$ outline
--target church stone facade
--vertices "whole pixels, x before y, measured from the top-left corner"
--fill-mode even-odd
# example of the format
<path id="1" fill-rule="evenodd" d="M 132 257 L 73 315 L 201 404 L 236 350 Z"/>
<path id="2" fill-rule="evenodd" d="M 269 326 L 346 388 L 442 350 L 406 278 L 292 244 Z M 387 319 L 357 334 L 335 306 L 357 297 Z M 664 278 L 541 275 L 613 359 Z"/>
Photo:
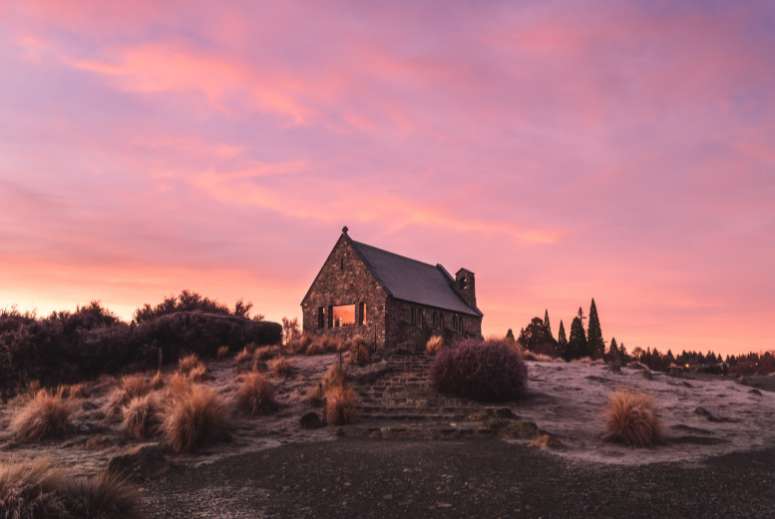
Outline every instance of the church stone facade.
<path id="1" fill-rule="evenodd" d="M 310 335 L 327 334 L 343 338 L 361 335 L 377 350 L 421 351 L 430 335 L 443 335 L 448 342 L 464 337 L 481 337 L 482 312 L 477 308 L 474 273 L 466 269 L 459 269 L 454 278 L 441 264 L 431 265 L 352 240 L 345 228 L 302 301 L 303 331 Z"/>

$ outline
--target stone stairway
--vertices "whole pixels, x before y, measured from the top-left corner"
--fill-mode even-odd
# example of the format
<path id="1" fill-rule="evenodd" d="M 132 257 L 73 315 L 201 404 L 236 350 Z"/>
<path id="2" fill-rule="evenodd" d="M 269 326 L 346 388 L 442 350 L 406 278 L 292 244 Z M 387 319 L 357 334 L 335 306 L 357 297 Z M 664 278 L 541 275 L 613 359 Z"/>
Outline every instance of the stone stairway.
<path id="1" fill-rule="evenodd" d="M 491 435 L 495 433 L 483 420 L 482 416 L 494 416 L 505 413 L 504 406 L 489 406 L 468 400 L 440 395 L 432 387 L 430 377 L 432 358 L 424 355 L 402 355 L 388 358 L 389 370 L 377 380 L 369 383 L 358 383 L 353 386 L 359 398 L 358 420 L 345 434 L 387 439 L 398 438 L 436 439 L 443 438 L 451 439 L 474 435 Z"/>

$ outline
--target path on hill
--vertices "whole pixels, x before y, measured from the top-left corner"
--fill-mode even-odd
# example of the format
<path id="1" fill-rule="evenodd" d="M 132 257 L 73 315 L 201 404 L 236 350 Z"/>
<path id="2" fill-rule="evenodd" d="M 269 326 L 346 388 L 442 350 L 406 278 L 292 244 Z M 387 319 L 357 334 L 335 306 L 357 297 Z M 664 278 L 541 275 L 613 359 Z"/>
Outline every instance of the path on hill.
<path id="1" fill-rule="evenodd" d="M 583 463 L 564 460 L 541 451 L 493 440 L 457 442 L 405 442 L 344 439 L 332 442 L 288 445 L 275 449 L 232 457 L 208 465 L 172 471 L 161 481 L 148 482 L 145 496 L 146 516 L 163 518 L 348 517 L 366 518 L 421 517 L 621 518 L 771 518 L 775 507 L 775 449 L 720 457 L 701 465 L 655 464 L 634 467 Z"/>

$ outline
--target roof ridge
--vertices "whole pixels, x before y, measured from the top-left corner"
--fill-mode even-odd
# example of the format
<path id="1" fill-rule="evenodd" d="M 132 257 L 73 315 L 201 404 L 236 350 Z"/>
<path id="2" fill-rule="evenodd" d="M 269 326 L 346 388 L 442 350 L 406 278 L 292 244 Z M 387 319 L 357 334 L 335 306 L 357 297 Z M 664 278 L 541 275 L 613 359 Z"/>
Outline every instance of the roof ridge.
<path id="1" fill-rule="evenodd" d="M 368 247 L 376 250 L 380 252 L 392 255 L 397 257 L 403 259 L 424 265 L 425 266 L 433 268 L 437 268 L 435 265 L 419 260 L 390 251 L 368 244 L 354 240 L 351 240 L 354 244 Z"/>

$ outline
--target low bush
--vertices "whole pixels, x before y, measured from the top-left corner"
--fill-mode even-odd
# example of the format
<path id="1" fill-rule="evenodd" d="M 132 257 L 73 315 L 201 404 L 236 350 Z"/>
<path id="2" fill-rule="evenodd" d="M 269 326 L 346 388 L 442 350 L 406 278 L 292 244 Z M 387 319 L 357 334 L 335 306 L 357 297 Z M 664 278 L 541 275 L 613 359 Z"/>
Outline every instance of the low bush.
<path id="1" fill-rule="evenodd" d="M 234 349 L 251 342 L 258 345 L 277 344 L 281 341 L 282 327 L 278 324 L 247 317 L 246 305 L 237 305 L 234 311 L 224 312 L 220 306 L 189 292 L 185 297 L 181 297 L 158 306 L 141 309 L 132 324 L 124 323 L 96 303 L 73 312 L 56 312 L 45 318 L 11 311 L 0 311 L 0 396 L 12 396 L 29 380 L 39 380 L 44 386 L 53 387 L 124 370 L 156 368 L 160 357 L 166 362 L 176 362 L 183 351 L 194 352 L 202 358 L 216 357 L 218 348 L 224 345 Z"/>
<path id="2" fill-rule="evenodd" d="M 270 346 L 266 346 L 264 347 L 255 349 L 253 355 L 255 360 L 261 361 L 265 361 L 273 358 L 281 352 L 278 348 Z"/>
<path id="3" fill-rule="evenodd" d="M 199 448 L 215 442 L 227 440 L 230 435 L 231 426 L 228 407 L 217 394 L 214 390 L 205 386 L 193 384 L 187 390 L 183 390 L 173 395 L 172 401 L 165 412 L 162 428 L 166 442 L 174 452 L 191 452 Z"/>
<path id="4" fill-rule="evenodd" d="M 72 431 L 71 416 L 73 409 L 72 402 L 64 397 L 61 389 L 55 392 L 43 389 L 37 391 L 34 396 L 13 415 L 9 428 L 15 440 L 21 442 L 29 442 L 61 437 Z"/>
<path id="5" fill-rule="evenodd" d="M 321 382 L 324 389 L 326 389 L 335 386 L 340 386 L 346 384 L 347 374 L 345 367 L 337 362 L 331 365 L 325 372 Z"/>
<path id="6" fill-rule="evenodd" d="M 655 445 L 660 439 L 660 423 L 653 398 L 645 394 L 626 391 L 616 391 L 609 395 L 609 401 L 604 413 L 606 430 L 605 440 L 622 443 L 635 447 L 646 447 Z"/>
<path id="7" fill-rule="evenodd" d="M 244 376 L 237 391 L 236 400 L 238 409 L 244 413 L 250 416 L 269 414 L 277 410 L 278 406 L 275 400 L 274 393 L 274 387 L 262 374 L 255 372 L 251 372 Z"/>
<path id="8" fill-rule="evenodd" d="M 298 336 L 291 339 L 290 341 L 286 342 L 285 347 L 288 352 L 294 354 L 303 354 L 308 353 L 309 348 L 312 343 L 312 339 L 306 334 L 303 334 Z"/>
<path id="9" fill-rule="evenodd" d="M 123 410 L 123 415 L 122 428 L 128 436 L 140 440 L 149 438 L 157 433 L 160 422 L 159 416 L 160 412 L 160 407 L 155 394 L 148 394 L 144 396 L 132 398 Z"/>
<path id="10" fill-rule="evenodd" d="M 78 518 L 101 519 L 132 519 L 139 518 L 138 503 L 139 499 L 136 490 L 117 477 L 106 473 L 91 479 L 77 479 L 53 468 L 46 462 L 37 462 L 0 466 L 0 517 L 19 519 L 47 519 L 51 518 L 74 519 Z"/>
<path id="11" fill-rule="evenodd" d="M 325 392 L 325 412 L 326 420 L 329 425 L 345 425 L 351 423 L 355 414 L 357 402 L 354 391 L 349 387 L 342 385 L 338 385 L 330 388 Z"/>
<path id="12" fill-rule="evenodd" d="M 240 365 L 252 359 L 254 353 L 246 346 L 235 356 L 234 361 L 236 365 Z"/>
<path id="13" fill-rule="evenodd" d="M 320 335 L 312 339 L 306 351 L 306 355 L 314 355 L 338 352 L 342 346 L 343 342 L 338 338 L 326 335 Z"/>
<path id="14" fill-rule="evenodd" d="M 478 400 L 494 402 L 516 400 L 525 393 L 527 384 L 527 368 L 519 352 L 513 345 L 501 340 L 484 340 L 466 339 L 449 348 L 444 348 L 437 354 L 431 367 L 431 378 L 435 388 L 440 392 Z"/>
<path id="15" fill-rule="evenodd" d="M 442 349 L 444 345 L 444 341 L 443 337 L 438 335 L 433 335 L 426 343 L 426 353 L 433 355 Z"/>
<path id="16" fill-rule="evenodd" d="M 191 371 L 198 368 L 203 365 L 203 363 L 196 354 L 190 354 L 180 358 L 178 363 L 178 367 L 181 372 L 188 375 Z"/>

